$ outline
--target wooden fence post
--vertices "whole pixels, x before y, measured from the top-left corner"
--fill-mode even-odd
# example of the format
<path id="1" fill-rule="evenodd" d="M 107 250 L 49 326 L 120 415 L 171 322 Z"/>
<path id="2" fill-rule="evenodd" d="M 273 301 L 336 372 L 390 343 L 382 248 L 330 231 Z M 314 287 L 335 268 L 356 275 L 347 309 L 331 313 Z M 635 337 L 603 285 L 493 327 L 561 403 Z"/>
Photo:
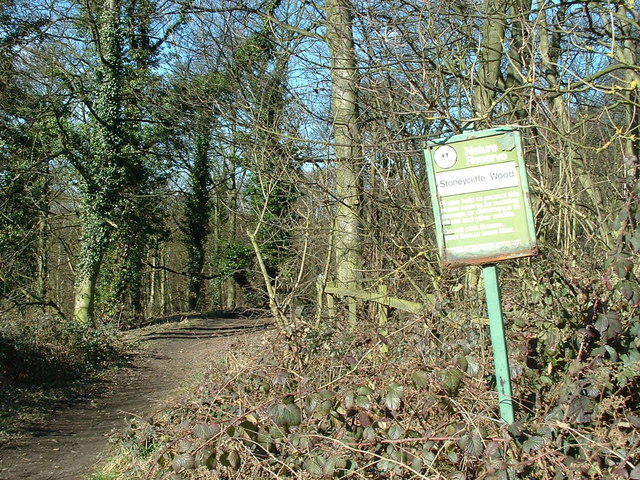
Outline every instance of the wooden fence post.
<path id="1" fill-rule="evenodd" d="M 389 311 L 389 306 L 382 303 L 376 303 L 378 316 L 379 325 L 383 326 L 387 324 Z M 387 285 L 380 285 L 378 289 L 379 294 L 381 299 L 388 296 L 388 289 Z"/>
<path id="2" fill-rule="evenodd" d="M 357 301 L 355 297 L 349 296 L 348 298 L 349 320 L 349 325 L 352 332 L 356 330 L 357 324 Z M 356 284 L 354 283 L 349 286 L 350 289 L 356 289 Z"/>
<path id="3" fill-rule="evenodd" d="M 320 273 L 316 280 L 316 290 L 317 296 L 316 303 L 317 301 L 316 312 L 316 322 L 318 322 L 322 317 L 324 305 L 323 299 L 324 293 L 324 277 Z"/>
<path id="4" fill-rule="evenodd" d="M 335 302 L 333 294 L 327 292 L 326 296 L 327 304 L 327 308 L 328 314 L 331 319 L 335 318 L 336 314 L 335 306 Z"/>

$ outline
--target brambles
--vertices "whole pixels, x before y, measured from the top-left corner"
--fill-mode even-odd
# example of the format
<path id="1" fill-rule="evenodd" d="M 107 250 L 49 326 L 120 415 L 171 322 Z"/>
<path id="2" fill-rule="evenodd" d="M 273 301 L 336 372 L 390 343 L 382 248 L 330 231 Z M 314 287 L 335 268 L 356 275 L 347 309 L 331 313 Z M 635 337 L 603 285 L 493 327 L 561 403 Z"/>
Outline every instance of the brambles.
<path id="1" fill-rule="evenodd" d="M 443 478 L 474 478 L 507 479 L 514 471 L 520 478 L 561 479 L 635 478 L 640 450 L 638 395 L 637 321 L 625 310 L 614 312 L 603 285 L 561 272 L 539 269 L 546 277 L 538 294 L 534 291 L 519 304 L 507 289 L 509 329 L 518 420 L 507 428 L 499 422 L 493 383 L 493 366 L 485 346 L 487 331 L 482 319 L 454 311 L 451 304 L 429 317 L 390 316 L 384 339 L 375 333 L 375 319 L 361 316 L 357 333 L 350 332 L 339 319 L 325 319 L 316 325 L 307 320 L 299 344 L 302 364 L 290 362 L 288 346 L 272 337 L 264 342 L 273 346 L 270 352 L 239 357 L 237 348 L 226 370 L 212 373 L 194 392 L 189 401 L 167 412 L 155 428 L 155 455 L 130 459 L 125 475 L 133 479 L 138 468 L 150 479 L 179 474 L 183 478 Z"/>
<path id="2" fill-rule="evenodd" d="M 437 364 L 426 365 L 398 357 L 392 369 L 388 363 L 394 351 L 393 344 L 388 354 L 382 354 L 364 338 L 352 337 L 348 349 L 357 363 L 347 362 L 344 355 L 326 357 L 323 351 L 312 354 L 304 371 L 293 371 L 277 366 L 286 359 L 278 357 L 284 350 L 241 367 L 230 365 L 230 371 L 214 374 L 199 387 L 186 409 L 170 412 L 160 436 L 169 433 L 169 440 L 151 468 L 160 477 L 180 462 L 187 462 L 179 472 L 199 478 L 266 478 L 274 474 L 282 478 L 302 476 L 314 478 L 360 478 L 369 475 L 424 476 L 436 465 L 443 463 L 444 471 L 454 472 L 462 463 L 465 451 L 480 457 L 479 439 L 500 434 L 494 422 L 482 420 L 479 411 L 472 413 L 477 425 L 463 425 L 467 413 L 457 409 L 470 400 L 488 414 L 491 409 L 489 392 L 485 382 L 465 375 L 452 365 L 460 373 L 459 396 L 453 401 L 440 390 Z M 211 474 L 203 465 L 192 470 L 184 453 L 194 456 L 202 449 L 207 449 Z M 177 431 L 171 425 L 171 415 L 182 419 Z M 185 441 L 193 445 L 189 452 L 181 451 Z M 430 424 L 434 421 L 441 424 L 439 432 Z M 414 329 L 416 334 L 426 326 L 422 323 Z"/>

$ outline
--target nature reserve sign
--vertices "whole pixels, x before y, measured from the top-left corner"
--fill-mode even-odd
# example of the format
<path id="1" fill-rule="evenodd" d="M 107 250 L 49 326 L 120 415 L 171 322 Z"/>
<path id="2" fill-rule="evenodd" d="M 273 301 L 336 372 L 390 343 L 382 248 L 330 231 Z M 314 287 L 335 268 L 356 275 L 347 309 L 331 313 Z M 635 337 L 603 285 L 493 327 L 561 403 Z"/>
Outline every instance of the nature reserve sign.
<path id="1" fill-rule="evenodd" d="M 528 181 L 522 153 L 520 133 L 512 128 L 497 128 L 488 130 L 466 133 L 428 143 L 425 154 L 433 207 L 436 220 L 436 231 L 442 262 L 449 266 L 492 263 L 497 261 L 533 255 L 537 252 L 532 211 L 530 206 Z"/>

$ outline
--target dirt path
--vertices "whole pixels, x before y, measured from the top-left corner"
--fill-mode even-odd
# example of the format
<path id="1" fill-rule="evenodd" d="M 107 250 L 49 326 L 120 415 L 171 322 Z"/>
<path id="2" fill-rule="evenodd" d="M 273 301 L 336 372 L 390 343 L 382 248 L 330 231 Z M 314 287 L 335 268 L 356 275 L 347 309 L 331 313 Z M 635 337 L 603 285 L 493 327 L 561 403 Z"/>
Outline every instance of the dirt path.
<path id="1" fill-rule="evenodd" d="M 127 417 L 149 414 L 159 410 L 172 395 L 210 365 L 211 361 L 226 351 L 232 341 L 243 335 L 254 334 L 265 329 L 269 323 L 269 318 L 220 318 L 192 317 L 183 321 L 141 330 L 139 335 L 144 351 L 135 357 L 131 367 L 119 371 L 114 377 L 96 384 L 91 395 L 58 407 L 52 412 L 49 423 L 31 428 L 29 436 L 0 449 L 0 480 L 33 479 L 77 480 L 87 478 L 108 445 L 108 434 L 124 428 Z"/>

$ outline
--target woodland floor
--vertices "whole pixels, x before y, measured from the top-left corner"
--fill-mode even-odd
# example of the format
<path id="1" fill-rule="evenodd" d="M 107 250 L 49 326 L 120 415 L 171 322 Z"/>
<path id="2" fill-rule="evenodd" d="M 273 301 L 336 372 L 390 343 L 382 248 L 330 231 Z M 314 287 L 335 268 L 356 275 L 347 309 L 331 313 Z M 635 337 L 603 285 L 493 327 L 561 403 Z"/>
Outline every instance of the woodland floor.
<path id="1" fill-rule="evenodd" d="M 164 407 L 171 399 L 175 400 L 198 376 L 215 364 L 239 337 L 251 334 L 256 335 L 270 325 L 268 317 L 190 315 L 185 317 L 176 317 L 173 322 L 156 325 L 131 332 L 130 336 L 137 341 L 128 366 L 117 370 L 106 378 L 93 381 L 82 395 L 40 407 L 47 411 L 42 420 L 24 427 L 20 435 L 0 447 L 0 480 L 33 479 L 77 480 L 87 478 L 108 452 L 109 436 L 125 429 L 128 419 L 135 416 L 150 416 Z"/>

